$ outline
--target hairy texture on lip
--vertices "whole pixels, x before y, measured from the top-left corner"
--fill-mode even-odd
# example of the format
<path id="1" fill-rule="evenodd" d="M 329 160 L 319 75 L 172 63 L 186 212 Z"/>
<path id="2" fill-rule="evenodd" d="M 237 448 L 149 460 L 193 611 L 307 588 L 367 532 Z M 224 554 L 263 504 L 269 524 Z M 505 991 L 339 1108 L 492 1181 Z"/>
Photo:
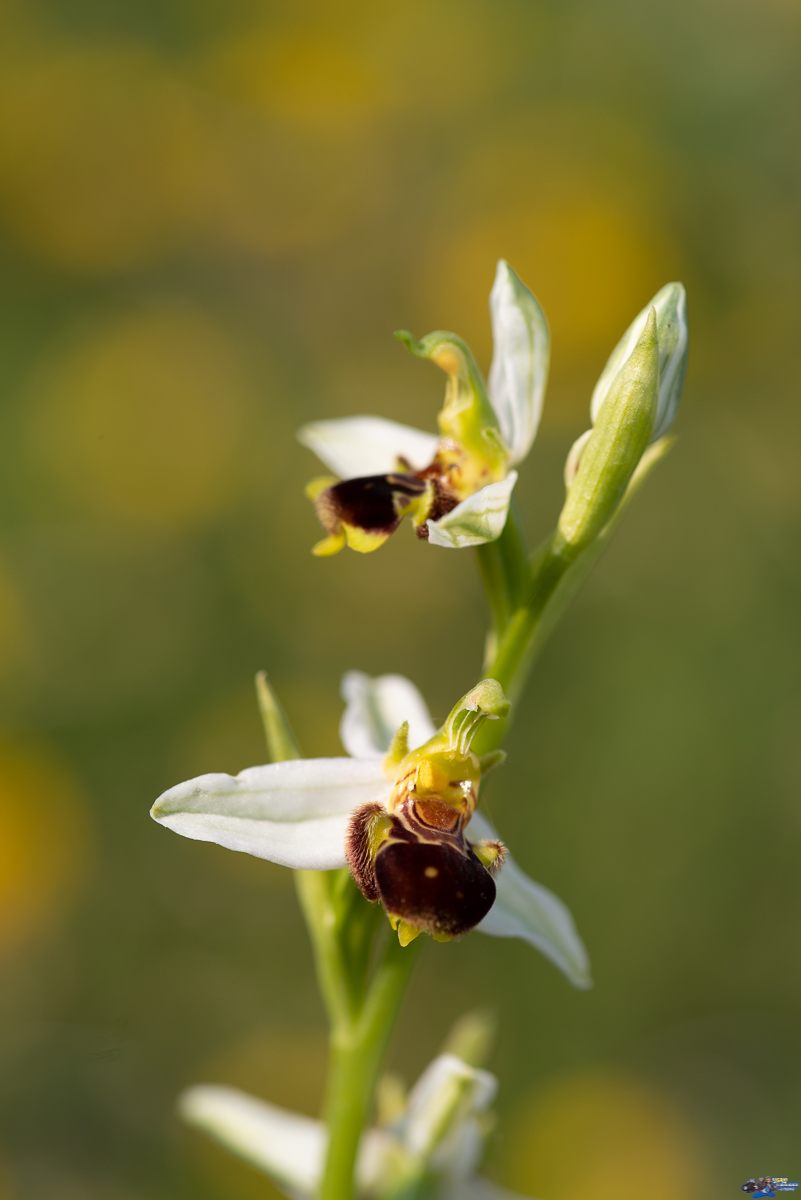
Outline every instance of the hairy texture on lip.
<path id="1" fill-rule="evenodd" d="M 342 481 L 324 490 L 314 501 L 320 521 L 331 535 L 337 532 L 342 523 L 373 533 L 392 534 L 401 521 L 398 509 L 425 494 L 428 485 L 415 474 L 399 474 L 370 476 Z"/>
<path id="2" fill-rule="evenodd" d="M 440 468 L 436 462 L 424 471 L 419 473 L 419 478 L 429 480 L 432 487 L 432 498 L 426 521 L 416 525 L 415 530 L 416 536 L 422 540 L 427 540 L 429 536 L 427 520 L 431 519 L 437 521 L 455 508 L 459 502 L 456 496 L 444 480 Z"/>
<path id="3" fill-rule="evenodd" d="M 389 842 L 380 848 L 375 863 L 375 877 L 381 900 L 390 916 L 401 918 L 426 932 L 460 936 L 475 927 L 486 915 L 494 903 L 496 892 L 494 880 L 468 847 L 466 853 L 451 844 L 443 842 Z"/>
<path id="4" fill-rule="evenodd" d="M 495 856 L 493 860 L 490 864 L 483 864 L 493 877 L 498 874 L 505 862 L 508 856 L 508 852 L 504 843 L 496 839 L 482 839 L 481 841 L 472 843 L 474 848 L 479 847 L 493 852 Z"/>
<path id="5" fill-rule="evenodd" d="M 355 882 L 364 896 L 371 902 L 377 902 L 380 898 L 374 870 L 374 860 L 370 844 L 370 828 L 375 819 L 386 813 L 386 809 L 378 802 L 369 802 L 357 809 L 352 815 L 347 832 L 345 850 L 347 863 Z"/>

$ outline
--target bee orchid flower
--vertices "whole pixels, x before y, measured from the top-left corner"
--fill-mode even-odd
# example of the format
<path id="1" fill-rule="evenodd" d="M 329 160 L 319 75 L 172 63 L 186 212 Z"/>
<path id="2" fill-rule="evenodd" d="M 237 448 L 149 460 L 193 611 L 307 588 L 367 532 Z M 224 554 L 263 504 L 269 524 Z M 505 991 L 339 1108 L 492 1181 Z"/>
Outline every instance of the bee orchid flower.
<path id="1" fill-rule="evenodd" d="M 406 515 L 411 516 L 417 536 L 442 547 L 461 548 L 496 540 L 503 531 L 517 474 L 513 468 L 527 456 L 535 437 L 541 413 L 549 363 L 549 334 L 546 319 L 536 299 L 504 260 L 500 260 L 490 298 L 494 353 L 487 385 L 467 345 L 452 333 L 434 332 L 418 342 L 405 330 L 396 334 L 414 355 L 434 361 L 448 376 L 444 406 L 438 417 L 439 437 L 379 417 L 365 416 L 315 422 L 300 428 L 297 438 L 317 455 L 334 475 L 315 480 L 306 488 L 328 536 L 312 548 L 315 555 L 332 555 L 347 545 L 360 552 L 374 551 L 392 534 Z"/>
<path id="2" fill-rule="evenodd" d="M 509 705 L 495 680 L 484 680 L 461 699 L 437 733 L 420 692 L 407 680 L 394 674 L 373 679 L 352 671 L 342 681 L 346 707 L 339 732 L 351 757 L 288 760 L 245 769 L 238 775 L 208 774 L 171 788 L 152 806 L 153 819 L 183 836 L 213 843 L 300 870 L 331 870 L 348 865 L 365 897 L 382 903 L 403 946 L 425 931 L 442 941 L 477 929 L 492 936 L 521 938 L 541 951 L 579 988 L 591 986 L 587 956 L 566 906 L 551 892 L 527 877 L 505 850 L 489 820 L 475 809 L 482 775 L 504 757 L 500 751 L 479 761 L 469 747 L 480 722 L 505 714 Z"/>

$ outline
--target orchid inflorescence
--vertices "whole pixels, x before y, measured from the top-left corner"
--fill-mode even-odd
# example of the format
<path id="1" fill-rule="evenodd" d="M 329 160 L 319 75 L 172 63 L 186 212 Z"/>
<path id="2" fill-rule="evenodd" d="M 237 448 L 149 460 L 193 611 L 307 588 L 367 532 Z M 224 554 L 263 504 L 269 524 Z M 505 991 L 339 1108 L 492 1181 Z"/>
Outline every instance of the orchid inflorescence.
<path id="1" fill-rule="evenodd" d="M 151 815 L 175 832 L 293 868 L 331 1026 L 331 1058 L 325 1124 L 292 1114 L 230 1088 L 202 1084 L 181 1097 L 181 1114 L 270 1176 L 289 1196 L 345 1200 L 356 1192 L 411 1199 L 425 1191 L 445 1197 L 479 1200 L 500 1192 L 475 1174 L 496 1081 L 469 1052 L 449 1050 L 432 1063 L 409 1095 L 365 1134 L 384 1051 L 423 932 L 442 943 L 476 931 L 524 940 L 548 957 L 577 988 L 591 986 L 587 955 L 566 905 L 521 870 L 478 805 L 483 777 L 506 757 L 500 748 L 511 708 L 540 645 L 602 549 L 635 490 L 666 450 L 683 387 L 687 357 L 686 298 L 681 283 L 667 284 L 638 315 L 614 349 L 592 395 L 591 428 L 574 443 L 565 466 L 566 499 L 552 538 L 530 555 L 512 489 L 537 433 L 549 369 L 549 331 L 541 306 L 511 268 L 501 260 L 490 298 L 495 351 L 486 385 L 467 345 L 454 334 L 398 335 L 415 355 L 432 360 L 448 375 L 438 437 L 374 415 L 307 423 L 297 435 L 333 473 L 307 487 L 326 535 L 313 552 L 325 557 L 347 546 L 363 553 L 377 549 L 409 515 L 418 538 L 443 548 L 475 547 L 492 615 L 482 679 L 461 698 L 438 730 L 418 689 L 403 676 L 347 672 L 341 685 L 345 708 L 339 732 L 348 756 L 305 760 L 264 673 L 256 680 L 271 762 L 236 775 L 208 774 L 173 787 L 157 800 Z"/>

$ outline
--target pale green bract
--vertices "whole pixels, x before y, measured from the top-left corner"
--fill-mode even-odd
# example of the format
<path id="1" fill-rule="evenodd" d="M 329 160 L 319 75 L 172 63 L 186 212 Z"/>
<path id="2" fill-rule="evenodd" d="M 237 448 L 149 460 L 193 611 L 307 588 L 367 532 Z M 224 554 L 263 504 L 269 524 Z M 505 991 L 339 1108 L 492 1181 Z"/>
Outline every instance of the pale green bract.
<path id="1" fill-rule="evenodd" d="M 396 1194 L 425 1178 L 438 1200 L 515 1200 L 515 1195 L 476 1175 L 487 1130 L 486 1115 L 498 1089 L 494 1075 L 472 1067 L 453 1054 L 442 1054 L 431 1063 L 409 1094 L 402 1112 L 387 1126 L 370 1128 L 363 1134 L 356 1167 L 356 1190 L 377 1197 Z M 324 1123 L 273 1105 L 233 1088 L 214 1085 L 197 1085 L 186 1090 L 179 1099 L 179 1112 L 186 1122 L 214 1137 L 217 1141 L 271 1178 L 293 1200 L 308 1200 L 318 1192 L 327 1139 Z"/>
<path id="2" fill-rule="evenodd" d="M 159 823 L 189 839 L 207 841 L 299 870 L 331 870 L 345 866 L 345 836 L 351 812 L 367 801 L 387 802 L 392 788 L 383 771 L 383 759 L 401 722 L 410 720 L 410 749 L 423 744 L 436 732 L 423 697 L 410 681 L 395 674 L 374 679 L 357 672 L 348 672 L 342 683 L 347 704 L 340 731 L 349 758 L 298 759 L 248 768 L 238 775 L 208 774 L 172 787 L 157 800 L 150 813 Z M 523 939 L 542 953 L 579 989 L 592 986 L 587 955 L 568 909 L 551 891 L 529 879 L 510 855 L 496 879 L 497 901 L 476 930 L 493 936 Z M 475 813 L 467 832 L 474 839 L 499 837 L 484 815 Z"/>

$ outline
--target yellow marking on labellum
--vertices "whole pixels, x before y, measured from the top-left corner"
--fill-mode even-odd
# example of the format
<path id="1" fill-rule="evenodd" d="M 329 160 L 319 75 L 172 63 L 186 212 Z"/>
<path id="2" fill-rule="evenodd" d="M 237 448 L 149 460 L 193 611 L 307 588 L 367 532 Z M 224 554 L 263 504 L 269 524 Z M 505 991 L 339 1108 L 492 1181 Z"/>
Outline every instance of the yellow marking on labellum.
<path id="1" fill-rule="evenodd" d="M 434 942 L 445 943 L 453 939 L 454 935 L 444 932 L 434 932 L 432 935 Z"/>
<path id="2" fill-rule="evenodd" d="M 346 543 L 346 537 L 345 532 L 341 530 L 339 533 L 331 535 L 315 544 L 312 548 L 312 554 L 318 557 L 324 557 L 334 555 L 343 549 Z"/>
<path id="3" fill-rule="evenodd" d="M 380 847 L 386 839 L 389 831 L 392 827 L 392 819 L 387 815 L 377 814 L 370 821 L 368 829 L 368 842 L 370 854 L 374 859 Z"/>
<path id="4" fill-rule="evenodd" d="M 389 533 L 372 533 L 355 526 L 343 523 L 342 528 L 349 547 L 354 550 L 361 553 L 370 553 L 380 547 L 389 537 Z"/>
<path id="5" fill-rule="evenodd" d="M 422 933 L 421 929 L 402 919 L 398 922 L 397 930 L 400 946 L 405 947 L 413 941 Z"/>
<path id="6" fill-rule="evenodd" d="M 440 871 L 435 867 L 429 866 L 424 869 L 424 875 L 428 878 L 433 879 L 437 877 Z"/>
<path id="7" fill-rule="evenodd" d="M 313 501 L 327 489 L 338 482 L 337 478 L 333 476 L 319 477 L 314 479 L 307 484 L 304 490 L 307 497 Z"/>

